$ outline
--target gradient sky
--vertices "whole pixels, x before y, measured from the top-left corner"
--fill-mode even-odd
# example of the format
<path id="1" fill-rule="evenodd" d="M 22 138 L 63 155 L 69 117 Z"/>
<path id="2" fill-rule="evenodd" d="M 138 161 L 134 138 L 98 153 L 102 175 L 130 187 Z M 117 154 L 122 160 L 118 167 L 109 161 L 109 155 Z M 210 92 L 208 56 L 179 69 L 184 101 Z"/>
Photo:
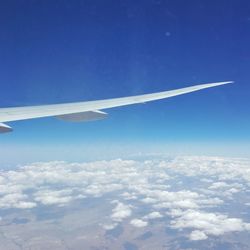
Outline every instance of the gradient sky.
<path id="1" fill-rule="evenodd" d="M 250 57 L 250 2 L 242 0 L 200 1 L 170 1 L 150 0 L 136 1 L 128 0 L 48 1 L 15 0 L 0 2 L 0 106 L 5 107 L 93 100 L 154 92 L 184 87 L 196 84 L 219 81 L 234 80 L 235 84 L 223 86 L 148 104 L 124 107 L 107 110 L 110 119 L 88 123 L 67 123 L 51 118 L 14 122 L 9 123 L 14 129 L 13 133 L 0 135 L 0 163 L 6 165 L 32 161 L 53 160 L 82 160 L 108 158 L 146 153 L 193 154 L 205 154 L 239 156 L 249 156 L 250 136 L 250 92 L 249 79 Z"/>

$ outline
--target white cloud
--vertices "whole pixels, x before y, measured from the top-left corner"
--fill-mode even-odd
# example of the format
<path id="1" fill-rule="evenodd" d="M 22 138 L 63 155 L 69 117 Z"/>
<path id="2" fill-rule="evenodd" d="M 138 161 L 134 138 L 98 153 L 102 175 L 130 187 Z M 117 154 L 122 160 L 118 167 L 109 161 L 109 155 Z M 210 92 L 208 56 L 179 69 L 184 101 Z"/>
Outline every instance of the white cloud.
<path id="1" fill-rule="evenodd" d="M 163 216 L 160 212 L 156 211 L 155 212 L 151 212 L 151 213 L 145 216 L 144 215 L 144 219 L 153 219 L 162 218 Z"/>
<path id="2" fill-rule="evenodd" d="M 135 227 L 141 228 L 142 227 L 146 227 L 148 224 L 149 223 L 140 219 L 134 219 L 130 221 L 130 224 L 134 226 Z"/>
<path id="3" fill-rule="evenodd" d="M 18 193 L 15 193 L 11 194 L 7 194 L 1 197 L 0 200 L 0 208 L 15 208 L 26 209 L 36 207 L 37 204 L 35 202 L 31 202 L 27 200 L 28 198 L 28 196 L 24 194 Z"/>
<path id="4" fill-rule="evenodd" d="M 136 193 L 131 193 L 125 192 L 120 195 L 126 200 L 136 200 L 138 197 L 134 194 Z"/>
<path id="5" fill-rule="evenodd" d="M 72 191 L 72 190 L 67 189 L 69 190 L 61 190 L 57 191 L 49 190 L 41 190 L 37 192 L 34 194 L 35 198 L 35 201 L 39 202 L 45 205 L 52 205 L 56 204 L 60 205 L 68 203 L 73 199 L 71 195 Z"/>
<path id="6" fill-rule="evenodd" d="M 204 240 L 208 238 L 206 234 L 204 232 L 197 230 L 193 230 L 195 231 L 192 231 L 189 238 L 191 239 L 189 240 L 195 241 L 200 240 Z"/>
<path id="7" fill-rule="evenodd" d="M 169 162 L 165 162 L 162 167 L 162 168 L 166 169 L 170 169 L 178 174 L 182 174 L 186 176 L 202 176 L 202 178 L 216 178 L 221 181 L 225 181 L 229 180 L 231 181 L 235 180 L 240 181 L 244 181 L 250 185 L 250 176 L 249 165 L 250 161 L 249 159 L 229 158 L 214 157 L 196 156 L 188 156 L 186 157 L 176 157 L 173 161 Z"/>
<path id="8" fill-rule="evenodd" d="M 196 210 L 186 210 L 177 215 L 175 219 L 171 221 L 172 228 L 180 229 L 189 228 L 194 228 L 207 235 L 212 235 L 217 236 L 221 235 L 225 233 L 241 231 L 248 231 L 250 228 L 250 223 L 243 223 L 242 219 L 236 218 L 230 218 L 225 215 L 217 213 L 209 213 Z"/>
<path id="9" fill-rule="evenodd" d="M 212 184 L 209 188 L 210 189 L 214 189 L 217 190 L 215 189 L 227 188 L 229 185 L 227 183 L 223 182 L 216 182 Z"/>
<path id="10" fill-rule="evenodd" d="M 220 195 L 223 196 L 230 198 L 231 198 L 233 194 L 237 193 L 244 190 L 244 188 L 242 184 L 236 183 L 230 183 L 230 184 L 223 182 L 216 182 L 209 186 L 208 188 L 217 192 L 219 191 Z"/>
<path id="11" fill-rule="evenodd" d="M 118 224 L 119 223 L 113 223 L 109 224 L 105 224 L 101 226 L 106 230 L 111 230 L 115 228 Z"/>
<path id="12" fill-rule="evenodd" d="M 199 201 L 199 204 L 206 207 L 213 207 L 224 203 L 224 201 L 223 200 L 216 197 L 214 198 L 207 198 L 209 199 L 204 198 Z"/>
<path id="13" fill-rule="evenodd" d="M 201 178 L 201 181 L 204 182 L 210 183 L 214 181 L 211 179 L 205 178 Z"/>
<path id="14" fill-rule="evenodd" d="M 183 210 L 181 209 L 171 209 L 170 211 L 166 212 L 166 214 L 172 217 L 177 217 L 182 215 L 183 214 Z"/>
<path id="15" fill-rule="evenodd" d="M 76 163 L 56 162 L 38 163 L 27 165 L 16 170 L 0 172 L 0 209 L 12 208 L 29 209 L 41 205 L 64 206 L 79 199 L 104 197 L 106 201 L 110 199 L 120 199 L 112 202 L 113 206 L 107 217 L 111 221 L 102 227 L 109 230 L 133 215 L 132 210 L 134 214 L 138 213 L 141 219 L 130 218 L 132 225 L 147 225 L 147 220 L 170 216 L 172 228 L 193 230 L 189 237 L 192 240 L 204 239 L 212 235 L 220 235 L 228 232 L 243 231 L 249 230 L 249 224 L 234 216 L 224 215 L 222 207 L 219 214 L 215 210 L 223 203 L 228 204 L 238 193 L 249 190 L 250 184 L 250 173 L 249 168 L 250 160 L 244 159 L 229 159 L 214 157 L 192 157 L 188 156 L 164 160 L 159 159 L 147 161 L 130 161 L 120 159 L 109 161 L 102 161 L 86 163 Z M 206 209 L 214 209 L 209 214 Z M 144 211 L 154 211 L 148 214 Z M 247 205 L 246 201 L 242 201 Z"/>
<path id="16" fill-rule="evenodd" d="M 156 203 L 157 201 L 158 200 L 153 198 L 147 197 L 140 200 L 142 201 L 142 202 L 147 204 Z"/>
<path id="17" fill-rule="evenodd" d="M 120 222 L 131 215 L 132 211 L 129 205 L 126 205 L 118 201 L 115 201 L 116 205 L 116 206 L 113 210 L 112 208 L 112 213 L 111 217 L 113 221 Z"/>

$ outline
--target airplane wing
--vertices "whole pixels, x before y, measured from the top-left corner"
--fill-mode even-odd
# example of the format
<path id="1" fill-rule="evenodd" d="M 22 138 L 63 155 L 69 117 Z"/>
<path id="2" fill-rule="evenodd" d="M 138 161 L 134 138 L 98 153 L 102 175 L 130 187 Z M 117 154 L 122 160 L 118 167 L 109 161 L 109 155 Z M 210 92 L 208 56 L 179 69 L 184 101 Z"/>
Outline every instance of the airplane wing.
<path id="1" fill-rule="evenodd" d="M 116 107 L 148 102 L 167 98 L 192 92 L 207 88 L 213 87 L 230 83 L 233 81 L 228 81 L 226 82 L 220 82 L 196 85 L 179 89 L 148 94 L 117 98 L 92 101 L 48 105 L 36 106 L 15 107 L 5 108 L 0 108 L 0 133 L 8 132 L 12 131 L 12 128 L 4 123 L 5 122 L 29 119 L 45 117 L 55 117 L 62 120 L 69 121 L 86 121 L 97 120 L 102 119 L 107 117 L 107 113 L 100 110 Z"/>

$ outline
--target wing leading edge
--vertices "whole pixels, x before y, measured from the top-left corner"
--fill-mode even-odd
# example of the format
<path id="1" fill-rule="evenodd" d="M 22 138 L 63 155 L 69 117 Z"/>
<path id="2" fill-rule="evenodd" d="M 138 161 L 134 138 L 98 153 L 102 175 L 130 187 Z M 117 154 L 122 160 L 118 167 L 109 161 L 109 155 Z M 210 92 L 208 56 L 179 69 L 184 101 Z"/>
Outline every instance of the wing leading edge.
<path id="1" fill-rule="evenodd" d="M 63 120 L 81 121 L 92 120 L 98 120 L 104 118 L 107 114 L 99 110 L 122 106 L 148 102 L 167 98 L 192 92 L 207 88 L 213 87 L 230 83 L 233 81 L 227 81 L 225 82 L 218 82 L 214 83 L 202 84 L 184 88 L 179 89 L 148 94 L 117 98 L 100 100 L 94 101 L 78 102 L 74 103 L 58 104 L 37 106 L 15 107 L 7 108 L 0 108 L 0 128 L 0 132 L 8 132 L 12 129 L 7 125 L 2 123 L 5 122 L 37 118 L 46 117 L 56 117 Z M 89 117 L 94 119 L 86 119 Z"/>

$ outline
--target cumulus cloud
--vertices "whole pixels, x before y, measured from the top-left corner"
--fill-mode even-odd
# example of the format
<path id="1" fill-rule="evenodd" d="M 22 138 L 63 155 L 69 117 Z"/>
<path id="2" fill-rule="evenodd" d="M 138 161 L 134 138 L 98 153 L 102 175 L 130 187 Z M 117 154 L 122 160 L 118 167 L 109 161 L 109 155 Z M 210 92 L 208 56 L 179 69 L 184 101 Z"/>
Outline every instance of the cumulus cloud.
<path id="1" fill-rule="evenodd" d="M 137 173 L 134 170 L 134 161 L 124 161 L 117 159 L 109 162 L 105 161 L 90 163 L 74 164 L 62 162 L 35 163 L 27 166 L 22 167 L 16 170 L 6 171 L 0 173 L 0 207 L 30 208 L 36 206 L 37 204 L 50 205 L 59 205 L 66 204 L 76 199 L 81 199 L 85 197 L 100 197 L 105 194 L 120 190 L 125 186 L 123 185 L 134 179 Z M 15 201 L 11 201 L 11 197 L 15 197 Z M 123 169 L 122 174 L 119 168 Z M 9 193 L 13 196 L 8 196 Z"/>
<path id="2" fill-rule="evenodd" d="M 106 224 L 100 225 L 106 230 L 111 230 L 115 228 L 118 224 L 119 223 L 109 223 L 111 224 Z"/>
<path id="3" fill-rule="evenodd" d="M 60 190 L 56 191 L 52 190 L 41 190 L 37 192 L 34 194 L 35 198 L 35 201 L 37 201 L 45 205 L 51 205 L 58 204 L 62 205 L 70 202 L 73 198 L 71 195 L 72 194 L 72 190 L 68 189 L 69 190 Z"/>
<path id="4" fill-rule="evenodd" d="M 140 219 L 134 219 L 130 221 L 130 224 L 134 226 L 135 227 L 142 228 L 140 227 L 145 227 L 149 224 L 148 223 L 147 221 L 144 221 Z"/>
<path id="5" fill-rule="evenodd" d="M 144 215 L 144 219 L 153 219 L 162 218 L 163 216 L 160 212 L 156 211 L 155 212 L 151 212 L 151 213 L 145 216 Z"/>
<path id="6" fill-rule="evenodd" d="M 224 181 L 224 182 L 228 180 L 233 181 L 235 180 L 240 181 L 244 181 L 250 184 L 250 174 L 248 170 L 249 166 L 250 159 L 230 158 L 215 157 L 197 156 L 188 156 L 186 157 L 177 157 L 170 162 L 162 162 L 162 168 L 166 169 L 170 169 L 174 171 L 179 174 L 182 174 L 186 176 L 200 176 L 207 179 L 215 178 L 220 181 Z"/>
<path id="7" fill-rule="evenodd" d="M 148 197 L 141 199 L 142 202 L 147 204 L 156 203 L 157 203 L 157 199 L 152 198 Z"/>
<path id="8" fill-rule="evenodd" d="M 172 228 L 180 229 L 187 228 L 191 228 L 197 229 L 193 235 L 191 232 L 190 239 L 191 239 L 199 237 L 207 235 L 212 235 L 217 236 L 221 235 L 225 233 L 233 232 L 246 231 L 250 230 L 250 223 L 243 223 L 242 219 L 236 218 L 230 218 L 226 215 L 213 213 L 204 212 L 196 210 L 186 210 L 177 215 L 175 219 L 171 221 Z"/>
<path id="9" fill-rule="evenodd" d="M 250 174 L 249 170 L 250 160 L 212 157 L 189 157 L 178 157 L 171 159 L 158 159 L 147 161 L 117 160 L 82 163 L 50 162 L 30 164 L 15 170 L 0 172 L 0 209 L 16 208 L 23 209 L 31 209 L 37 206 L 66 206 L 70 203 L 80 199 L 105 197 L 107 202 L 112 200 L 107 223 L 102 225 L 104 229 L 109 230 L 124 222 L 129 218 L 130 224 L 136 227 L 142 227 L 147 226 L 148 221 L 168 216 L 171 228 L 192 230 L 189 236 L 189 240 L 200 240 L 205 239 L 211 235 L 215 236 L 230 232 L 243 231 L 249 230 L 249 223 L 245 222 L 240 218 L 223 214 L 221 204 L 231 202 L 240 192 L 249 190 L 250 184 Z M 220 207 L 220 213 L 216 212 L 217 207 Z M 246 199 L 243 204 L 249 205 Z M 207 212 L 209 208 L 214 212 Z M 132 216 L 140 218 L 136 219 Z"/>
<path id="10" fill-rule="evenodd" d="M 138 197 L 134 194 L 136 193 L 131 193 L 125 192 L 120 195 L 126 200 L 136 200 Z"/>
<path id="11" fill-rule="evenodd" d="M 212 184 L 209 188 L 210 189 L 216 189 L 227 188 L 229 185 L 227 183 L 223 182 L 216 182 Z"/>
<path id="12" fill-rule="evenodd" d="M 111 216 L 112 220 L 117 221 L 115 222 L 120 222 L 124 219 L 130 216 L 132 212 L 132 211 L 129 205 L 126 205 L 118 201 L 114 201 L 113 203 L 116 203 L 116 207 L 113 209 L 112 210 L 112 214 Z"/>
<path id="13" fill-rule="evenodd" d="M 192 231 L 189 238 L 191 239 L 189 240 L 195 241 L 200 240 L 204 240 L 208 238 L 206 234 L 202 231 L 197 230 L 193 230 L 195 231 Z"/>
<path id="14" fill-rule="evenodd" d="M 14 193 L 12 194 L 7 194 L 1 197 L 0 200 L 0 208 L 14 208 L 27 209 L 36 207 L 36 203 L 28 201 L 28 196 L 24 194 L 18 193 Z"/>

